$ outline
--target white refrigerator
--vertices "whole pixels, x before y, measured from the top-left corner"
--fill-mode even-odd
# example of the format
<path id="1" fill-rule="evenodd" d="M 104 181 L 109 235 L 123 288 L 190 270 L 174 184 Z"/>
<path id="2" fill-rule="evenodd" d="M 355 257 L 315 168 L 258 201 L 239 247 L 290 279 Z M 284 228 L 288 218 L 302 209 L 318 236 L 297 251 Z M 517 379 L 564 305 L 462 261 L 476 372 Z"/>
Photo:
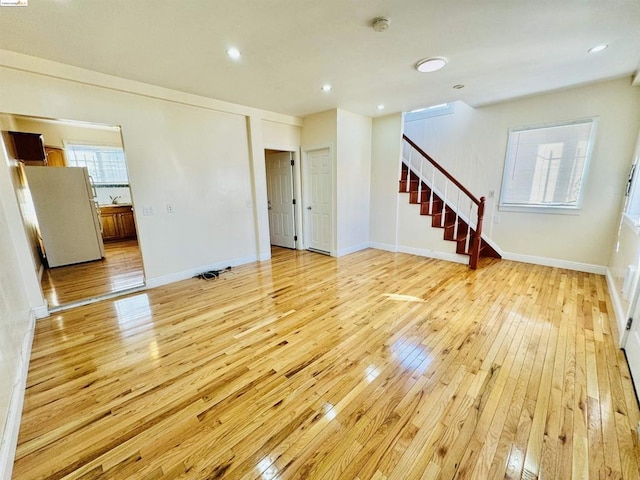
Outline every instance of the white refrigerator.
<path id="1" fill-rule="evenodd" d="M 104 250 L 98 204 L 95 199 L 95 191 L 89 177 L 87 167 L 67 167 L 23 166 L 27 183 L 34 206 L 45 256 L 49 267 L 55 267 L 102 259 L 104 255 Z"/>

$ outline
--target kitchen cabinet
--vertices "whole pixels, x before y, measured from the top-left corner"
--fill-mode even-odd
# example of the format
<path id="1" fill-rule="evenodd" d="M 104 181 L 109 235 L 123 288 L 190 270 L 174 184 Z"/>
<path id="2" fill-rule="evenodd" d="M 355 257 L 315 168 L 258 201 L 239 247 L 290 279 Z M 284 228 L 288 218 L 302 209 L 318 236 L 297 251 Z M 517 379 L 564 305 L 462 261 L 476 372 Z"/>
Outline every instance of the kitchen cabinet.
<path id="1" fill-rule="evenodd" d="M 48 146 L 45 146 L 45 150 L 47 162 L 47 166 L 64 167 L 66 166 L 65 156 L 64 154 L 64 150 L 60 148 Z"/>
<path id="2" fill-rule="evenodd" d="M 100 209 L 103 231 L 102 236 L 104 241 L 127 239 L 136 237 L 136 231 L 132 207 L 129 205 L 112 205 L 101 207 Z"/>

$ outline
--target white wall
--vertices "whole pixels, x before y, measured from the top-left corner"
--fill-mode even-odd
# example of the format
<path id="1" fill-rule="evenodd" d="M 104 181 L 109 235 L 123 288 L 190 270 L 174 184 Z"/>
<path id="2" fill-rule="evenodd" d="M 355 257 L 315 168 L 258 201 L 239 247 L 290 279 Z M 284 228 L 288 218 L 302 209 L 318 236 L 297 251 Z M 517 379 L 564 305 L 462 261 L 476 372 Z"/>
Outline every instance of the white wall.
<path id="1" fill-rule="evenodd" d="M 337 109 L 337 182 L 336 187 L 337 207 L 337 255 L 341 256 L 365 248 L 369 247 L 369 226 L 372 122 L 372 118 Z"/>
<path id="2" fill-rule="evenodd" d="M 636 133 L 640 124 L 640 89 L 632 87 L 627 78 L 615 80 L 534 96 L 474 109 L 457 103 L 455 113 L 406 124 L 404 132 L 478 196 L 489 196 L 489 191 L 495 191 L 495 202 L 489 199 L 485 219 L 485 232 L 505 253 L 505 257 L 519 260 L 555 264 L 572 268 L 602 272 L 608 263 L 611 247 L 614 243 L 619 219 L 618 214 Z M 581 215 L 571 215 L 509 212 L 496 210 L 502 177 L 508 128 L 598 116 L 600 120 L 593 155 L 584 187 L 584 201 Z M 491 222 L 497 214 L 500 218 L 500 224 Z"/>
<path id="3" fill-rule="evenodd" d="M 35 317 L 32 311 L 32 304 L 42 306 L 44 302 L 37 281 L 28 241 L 22 226 L 17 201 L 10 176 L 9 159 L 4 147 L 0 144 L 0 435 L 0 478 L 10 478 L 18 432 L 26 372 Z M 7 123 L 2 123 L 2 130 L 7 127 Z"/>
<path id="4" fill-rule="evenodd" d="M 305 151 L 329 147 L 332 156 L 333 174 L 333 187 L 334 191 L 333 200 L 333 210 L 332 241 L 331 254 L 337 256 L 337 245 L 336 241 L 337 227 L 337 200 L 336 193 L 337 173 L 336 169 L 337 131 L 337 110 L 328 110 L 330 111 L 321 112 L 304 117 L 301 135 L 302 165 L 302 174 L 303 189 L 307 188 L 305 181 Z M 303 192 L 303 216 L 305 211 L 304 206 L 305 201 Z"/>
<path id="5" fill-rule="evenodd" d="M 189 277 L 201 270 L 251 261 L 268 255 L 268 220 L 266 216 L 266 188 L 264 192 L 264 213 L 253 207 L 262 204 L 262 189 L 266 184 L 264 169 L 263 120 L 283 125 L 290 139 L 303 123 L 298 118 L 169 90 L 14 53 L 0 50 L 0 112 L 122 126 L 133 197 L 137 207 L 136 218 L 147 282 L 151 286 Z M 2 147 L 0 157 L 0 365 L 3 377 L 0 389 L 0 422 L 14 426 L 3 432 L 1 459 L 11 461 L 26 376 L 28 354 L 31 311 L 37 314 L 46 310 L 11 179 L 12 172 L 8 157 Z M 13 414 L 5 407 L 12 392 L 16 393 Z M 143 207 L 153 207 L 154 215 L 142 216 Z M 168 214 L 166 204 L 173 204 L 175 213 Z M 14 379 L 21 386 L 13 390 Z"/>
<path id="6" fill-rule="evenodd" d="M 339 109 L 335 109 L 310 115 L 304 118 L 301 140 L 303 156 L 302 168 L 304 176 L 304 151 L 328 147 L 331 151 L 333 166 L 333 238 L 331 252 L 332 256 L 340 256 L 369 247 L 369 222 L 371 163 L 372 118 Z"/>
<path id="7" fill-rule="evenodd" d="M 402 115 L 398 113 L 373 119 L 372 126 L 371 176 L 370 197 L 370 238 L 371 246 L 396 251 L 398 192 L 398 183 L 400 175 L 402 124 Z"/>
<path id="8" fill-rule="evenodd" d="M 264 178 L 252 179 L 253 165 L 249 154 L 250 142 L 247 117 L 257 118 L 253 128 L 260 130 L 261 120 L 276 121 L 298 129 L 298 119 L 170 91 L 27 57 L 2 54 L 5 65 L 31 69 L 35 73 L 4 67 L 0 72 L 3 82 L 0 111 L 26 115 L 75 120 L 121 126 L 128 162 L 132 194 L 136 207 L 136 218 L 147 280 L 152 285 L 186 276 L 195 270 L 211 266 L 251 261 L 258 257 L 257 220 L 254 214 L 254 192 L 252 180 L 264 182 Z M 86 76 L 94 85 L 67 80 L 74 75 Z M 143 207 L 153 207 L 154 215 L 142 216 Z M 167 204 L 172 204 L 175 214 L 167 213 Z M 261 131 L 253 131 L 254 137 L 261 136 Z M 56 76 L 39 75 L 40 71 Z"/>

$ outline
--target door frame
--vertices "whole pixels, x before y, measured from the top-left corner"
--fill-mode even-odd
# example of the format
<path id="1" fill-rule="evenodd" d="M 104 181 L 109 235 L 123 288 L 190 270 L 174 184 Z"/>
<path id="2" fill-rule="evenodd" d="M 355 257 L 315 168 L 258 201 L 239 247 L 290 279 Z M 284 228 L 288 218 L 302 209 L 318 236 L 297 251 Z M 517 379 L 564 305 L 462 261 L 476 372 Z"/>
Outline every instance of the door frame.
<path id="1" fill-rule="evenodd" d="M 0 115 L 7 115 L 57 124 L 71 124 L 81 128 L 90 128 L 94 126 L 110 127 L 117 128 L 120 139 L 120 145 L 123 149 L 127 174 L 129 178 L 129 187 L 131 194 L 131 202 L 134 212 L 134 222 L 136 226 L 138 245 L 142 266 L 142 285 L 129 289 L 113 291 L 100 296 L 87 298 L 58 306 L 48 306 L 42 287 L 41 281 L 44 270 L 44 263 L 35 255 L 30 231 L 29 222 L 20 206 L 16 204 L 23 229 L 25 244 L 29 251 L 28 259 L 34 274 L 34 278 L 37 282 L 39 293 L 44 303 L 42 307 L 38 307 L 37 318 L 46 317 L 52 313 L 66 310 L 82 304 L 92 303 L 113 295 L 135 290 L 142 290 L 148 288 L 146 268 L 144 261 L 142 241 L 138 224 L 134 201 L 133 187 L 130 174 L 129 161 L 125 145 L 122 125 L 115 125 L 91 121 L 73 120 L 18 113 L 0 112 Z M 0 148 L 4 148 L 8 160 L 12 160 L 11 151 L 12 147 L 6 144 L 10 141 L 8 137 L 0 137 Z M 17 200 L 18 187 L 11 178 L 11 189 Z M 22 131 L 19 127 L 14 131 Z M 20 168 L 14 166 L 10 168 Z"/>
<path id="2" fill-rule="evenodd" d="M 264 164 L 264 189 L 266 196 L 266 184 L 267 180 L 266 171 L 266 150 L 292 153 L 294 164 L 292 171 L 293 193 L 293 197 L 296 201 L 294 208 L 294 223 L 295 231 L 294 235 L 298 237 L 295 243 L 295 250 L 304 250 L 303 226 L 302 221 L 302 197 L 301 164 L 301 155 L 300 146 L 271 144 L 263 144 Z M 265 202 L 268 200 L 265 196 Z M 265 208 L 268 206 L 265 203 Z"/>
<path id="3" fill-rule="evenodd" d="M 299 212 L 301 195 L 297 191 L 296 185 L 297 187 L 300 182 L 295 178 L 299 176 L 300 169 L 298 152 L 294 149 L 269 148 L 265 147 L 264 149 L 265 163 L 265 177 L 268 185 L 267 162 L 267 152 L 289 153 L 291 159 L 294 162 L 291 169 L 291 181 L 292 197 L 295 202 L 293 205 L 294 241 L 294 249 L 301 249 L 302 240 L 300 233 L 302 229 L 298 224 L 298 221 L 301 215 Z M 271 237 L 271 227 L 269 224 L 269 232 Z M 298 170 L 296 175 L 296 169 Z"/>
<path id="4" fill-rule="evenodd" d="M 308 156 L 309 152 L 328 149 L 329 153 L 331 169 L 331 196 L 332 202 L 331 217 L 331 244 L 329 252 L 330 256 L 337 257 L 336 239 L 337 237 L 337 210 L 336 179 L 337 175 L 334 154 L 335 149 L 332 144 L 320 144 L 318 145 L 302 147 L 302 193 L 302 201 L 300 206 L 303 223 L 304 241 L 301 249 L 308 249 L 308 243 L 306 239 L 310 238 L 309 231 L 310 227 L 306 208 L 309 204 L 310 180 L 309 176 L 310 170 L 308 166 Z"/>

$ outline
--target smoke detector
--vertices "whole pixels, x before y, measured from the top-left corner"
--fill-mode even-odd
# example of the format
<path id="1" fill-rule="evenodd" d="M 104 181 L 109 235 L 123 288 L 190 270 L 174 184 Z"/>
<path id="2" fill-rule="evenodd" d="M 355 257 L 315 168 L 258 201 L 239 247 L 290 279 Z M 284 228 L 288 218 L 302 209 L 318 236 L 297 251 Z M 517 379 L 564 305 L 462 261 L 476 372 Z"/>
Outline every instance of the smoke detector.
<path id="1" fill-rule="evenodd" d="M 373 20 L 372 25 L 374 31 L 378 32 L 382 32 L 387 31 L 390 25 L 390 19 L 386 17 L 378 17 Z"/>

